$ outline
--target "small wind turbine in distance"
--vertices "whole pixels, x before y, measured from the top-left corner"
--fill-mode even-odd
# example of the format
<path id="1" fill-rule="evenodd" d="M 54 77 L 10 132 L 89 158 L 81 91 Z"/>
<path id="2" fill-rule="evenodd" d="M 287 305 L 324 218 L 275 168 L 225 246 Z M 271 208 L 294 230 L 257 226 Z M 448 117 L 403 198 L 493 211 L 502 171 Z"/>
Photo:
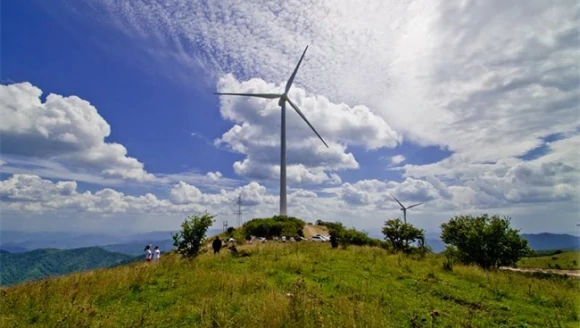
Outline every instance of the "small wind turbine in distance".
<path id="1" fill-rule="evenodd" d="M 269 99 L 279 99 L 278 104 L 281 108 L 281 148 L 280 179 L 280 215 L 286 216 L 287 212 L 286 159 L 286 102 L 288 102 L 291 106 L 321 140 L 328 149 L 329 147 L 325 141 L 306 118 L 300 109 L 289 99 L 288 94 L 290 88 L 295 78 L 296 74 L 308 48 L 307 45 L 296 67 L 286 84 L 284 92 L 283 94 L 265 93 L 256 94 L 248 93 L 213 93 L 216 95 L 225 95 L 242 96 L 255 97 Z"/>
<path id="2" fill-rule="evenodd" d="M 411 205 L 412 206 L 405 207 L 394 195 L 390 194 L 397 202 L 401 207 L 400 210 L 402 210 L 404 215 L 404 223 L 406 223 L 406 212 L 407 210 L 420 205 L 424 203 L 419 203 Z"/>

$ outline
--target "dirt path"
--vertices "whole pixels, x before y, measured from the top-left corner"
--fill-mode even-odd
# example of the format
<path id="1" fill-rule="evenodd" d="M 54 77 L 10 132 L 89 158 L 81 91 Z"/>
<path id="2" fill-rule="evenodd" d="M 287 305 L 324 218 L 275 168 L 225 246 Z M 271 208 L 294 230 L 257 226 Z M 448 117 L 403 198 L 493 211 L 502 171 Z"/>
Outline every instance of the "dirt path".
<path id="1" fill-rule="evenodd" d="M 305 225 L 303 231 L 304 236 L 305 238 L 309 238 L 318 234 L 328 235 L 328 228 L 323 226 L 313 225 Z"/>
<path id="2" fill-rule="evenodd" d="M 520 268 L 504 267 L 500 267 L 501 270 L 505 270 L 523 272 L 535 272 L 550 273 L 555 274 L 568 275 L 574 277 L 580 278 L 580 270 L 554 270 L 550 269 L 534 268 Z"/>

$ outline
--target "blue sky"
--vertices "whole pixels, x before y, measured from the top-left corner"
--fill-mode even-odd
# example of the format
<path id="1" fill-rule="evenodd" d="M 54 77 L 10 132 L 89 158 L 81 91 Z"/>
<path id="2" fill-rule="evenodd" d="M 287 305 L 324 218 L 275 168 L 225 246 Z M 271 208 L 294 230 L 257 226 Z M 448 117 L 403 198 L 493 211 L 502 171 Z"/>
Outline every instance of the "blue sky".
<path id="1" fill-rule="evenodd" d="M 401 215 L 388 193 L 395 193 L 403 203 L 427 202 L 408 216 L 427 231 L 436 231 L 439 225 L 454 215 L 487 213 L 513 216 L 514 225 L 526 232 L 575 232 L 578 215 L 578 157 L 572 150 L 578 147 L 578 38 L 573 32 L 579 26 L 571 13 L 579 7 L 572 1 L 532 2 L 524 9 L 511 5 L 469 3 L 462 8 L 438 0 L 420 7 L 413 0 L 384 7 L 370 0 L 366 10 L 347 0 L 334 7 L 300 8 L 257 6 L 227 1 L 219 4 L 178 1 L 173 3 L 129 1 L 123 7 L 112 1 L 11 1 L 2 4 L 2 103 L 1 186 L 3 229 L 34 230 L 173 230 L 188 213 L 206 210 L 218 214 L 216 227 L 224 220 L 233 221 L 235 197 L 241 192 L 246 200 L 246 218 L 278 213 L 279 109 L 274 101 L 220 98 L 212 92 L 272 92 L 283 87 L 306 44 L 310 46 L 290 94 L 331 147 L 327 151 L 294 111 L 288 111 L 289 214 L 311 220 L 338 220 L 363 229 L 380 228 L 385 219 Z M 457 21 L 457 14 L 489 26 L 485 34 L 477 24 Z"/>

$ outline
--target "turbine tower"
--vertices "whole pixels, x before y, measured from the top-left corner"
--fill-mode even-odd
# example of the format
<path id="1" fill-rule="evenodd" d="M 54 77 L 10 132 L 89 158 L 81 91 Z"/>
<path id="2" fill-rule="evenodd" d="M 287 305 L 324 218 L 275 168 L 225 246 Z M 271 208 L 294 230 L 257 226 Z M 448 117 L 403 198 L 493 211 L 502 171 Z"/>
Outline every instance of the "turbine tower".
<path id="1" fill-rule="evenodd" d="M 281 108 L 281 137 L 280 170 L 280 216 L 287 216 L 287 193 L 286 170 L 286 103 L 288 103 L 315 133 L 328 149 L 329 148 L 324 140 L 307 119 L 299 108 L 288 98 L 288 93 L 307 50 L 308 46 L 307 45 L 296 67 L 286 84 L 284 92 L 283 94 L 265 93 L 256 94 L 248 93 L 213 93 L 216 95 L 223 95 L 244 96 L 271 99 L 279 99 L 278 104 Z"/>
<path id="2" fill-rule="evenodd" d="M 424 203 L 419 203 L 412 205 L 408 207 L 406 207 L 400 202 L 399 201 L 394 195 L 390 194 L 397 202 L 401 207 L 400 209 L 403 211 L 404 217 L 404 223 L 406 223 L 406 212 L 407 210 L 422 204 Z"/>
<path id="3" fill-rule="evenodd" d="M 242 196 L 241 191 L 237 200 L 238 209 L 237 213 L 238 219 L 238 228 L 242 226 Z"/>

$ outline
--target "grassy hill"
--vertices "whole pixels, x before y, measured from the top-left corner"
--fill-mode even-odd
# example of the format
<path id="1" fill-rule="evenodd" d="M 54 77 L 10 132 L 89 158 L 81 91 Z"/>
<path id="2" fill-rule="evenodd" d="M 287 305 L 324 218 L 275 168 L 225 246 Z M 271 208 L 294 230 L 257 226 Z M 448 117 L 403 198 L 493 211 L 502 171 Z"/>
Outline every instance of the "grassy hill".
<path id="1" fill-rule="evenodd" d="M 132 256 L 110 252 L 97 247 L 90 247 L 67 250 L 49 249 L 40 249 L 27 252 L 14 254 L 6 252 L 0 252 L 0 285 L 10 285 L 29 280 L 43 278 L 52 275 L 60 275 L 78 271 L 107 267 L 118 264 L 133 258 Z"/>
<path id="2" fill-rule="evenodd" d="M 580 323 L 580 310 L 577 299 L 580 291 L 580 280 L 562 277 L 535 276 L 514 272 L 485 272 L 477 268 L 456 265 L 451 273 L 442 269 L 442 258 L 437 256 L 415 259 L 399 255 L 389 255 L 383 248 L 351 247 L 347 249 L 330 249 L 329 245 L 309 242 L 281 244 L 273 242 L 243 246 L 254 253 L 249 257 L 233 257 L 227 253 L 217 255 L 205 254 L 192 261 L 179 259 L 176 255 L 165 255 L 159 264 L 136 263 L 112 269 L 102 269 L 20 285 L 0 291 L 0 320 L 4 327 L 180 327 L 184 326 L 203 327 L 495 327 L 577 327 Z"/>
<path id="3" fill-rule="evenodd" d="M 569 269 L 576 270 L 580 269 L 580 252 L 576 251 L 570 252 L 564 252 L 559 254 L 522 258 L 517 264 L 517 266 L 523 268 L 532 268 L 555 269 Z"/>

